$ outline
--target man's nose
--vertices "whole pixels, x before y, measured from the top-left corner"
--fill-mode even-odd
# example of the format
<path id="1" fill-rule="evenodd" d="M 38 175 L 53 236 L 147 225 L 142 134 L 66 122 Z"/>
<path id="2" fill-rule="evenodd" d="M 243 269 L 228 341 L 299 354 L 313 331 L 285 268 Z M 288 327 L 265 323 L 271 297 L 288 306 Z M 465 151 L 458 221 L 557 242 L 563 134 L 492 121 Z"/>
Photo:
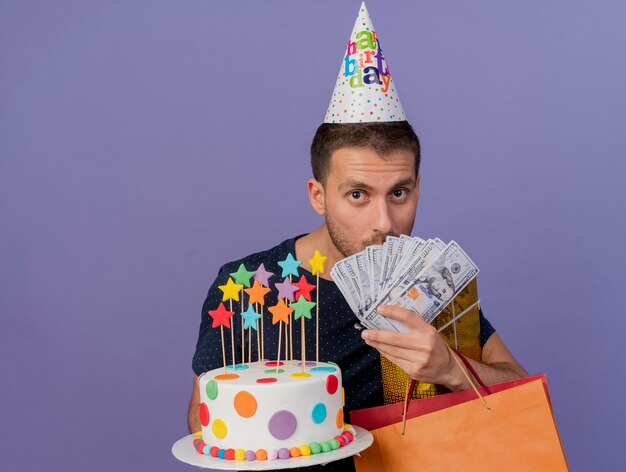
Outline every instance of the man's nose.
<path id="1" fill-rule="evenodd" d="M 388 205 L 387 199 L 382 199 L 376 202 L 374 210 L 375 211 L 374 218 L 374 225 L 373 230 L 380 233 L 385 234 L 390 234 L 392 229 L 392 221 L 390 211 Z"/>

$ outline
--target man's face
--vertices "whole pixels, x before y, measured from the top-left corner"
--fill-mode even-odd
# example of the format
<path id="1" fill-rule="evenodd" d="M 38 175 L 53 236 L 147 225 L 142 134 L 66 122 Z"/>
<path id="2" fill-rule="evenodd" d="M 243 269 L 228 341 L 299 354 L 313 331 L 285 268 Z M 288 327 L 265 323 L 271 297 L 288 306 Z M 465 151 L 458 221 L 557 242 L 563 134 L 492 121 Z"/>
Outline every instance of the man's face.
<path id="1" fill-rule="evenodd" d="M 384 158 L 369 148 L 341 148 L 333 153 L 324 193 L 324 214 L 329 234 L 333 243 L 345 257 L 360 251 L 369 245 L 383 243 L 388 235 L 410 234 L 413 226 L 419 194 L 419 179 L 415 174 L 415 158 L 409 151 L 395 151 Z"/>

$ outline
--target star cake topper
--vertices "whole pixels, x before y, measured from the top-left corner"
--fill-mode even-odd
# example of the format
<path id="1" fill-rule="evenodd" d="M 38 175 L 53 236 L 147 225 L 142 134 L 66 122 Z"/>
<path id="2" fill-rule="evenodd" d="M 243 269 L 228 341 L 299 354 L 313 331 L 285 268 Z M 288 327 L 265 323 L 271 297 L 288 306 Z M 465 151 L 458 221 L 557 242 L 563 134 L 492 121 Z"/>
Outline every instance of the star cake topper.
<path id="1" fill-rule="evenodd" d="M 232 278 L 229 277 L 227 283 L 218 287 L 223 293 L 222 301 L 226 301 L 231 300 L 239 301 L 239 292 L 243 289 L 243 285 L 233 282 Z"/>
<path id="2" fill-rule="evenodd" d="M 230 329 L 230 318 L 234 315 L 234 311 L 228 311 L 225 307 L 223 302 L 221 302 L 217 310 L 209 310 L 208 313 L 213 318 L 212 328 L 216 328 L 220 326 L 224 326 Z"/>
<path id="3" fill-rule="evenodd" d="M 269 311 L 273 314 L 272 321 L 272 325 L 282 321 L 286 324 L 289 324 L 290 315 L 294 310 L 286 304 L 284 300 L 280 299 L 278 303 L 275 306 L 269 307 Z"/>
<path id="4" fill-rule="evenodd" d="M 295 293 L 298 289 L 298 287 L 294 285 L 290 282 L 288 278 L 285 278 L 283 282 L 274 284 L 278 291 L 278 298 L 285 298 L 292 302 L 295 301 Z"/>
<path id="5" fill-rule="evenodd" d="M 311 293 L 316 287 L 315 285 L 309 284 L 305 276 L 303 274 L 299 281 L 293 284 L 293 286 L 297 286 L 298 290 L 295 294 L 296 300 L 299 296 L 303 296 L 306 300 L 311 301 Z"/>
<path id="6" fill-rule="evenodd" d="M 249 304 L 251 305 L 255 303 L 258 303 L 263 306 L 265 305 L 265 296 L 271 291 L 269 287 L 265 287 L 257 280 L 255 280 L 252 288 L 244 289 L 244 292 L 248 294 L 249 298 Z"/>
<path id="7" fill-rule="evenodd" d="M 244 286 L 250 288 L 250 280 L 253 276 L 255 272 L 248 271 L 243 263 L 241 263 L 237 271 L 229 274 L 232 276 L 236 283 Z"/>
<path id="8" fill-rule="evenodd" d="M 269 287 L 269 278 L 273 276 L 275 274 L 272 272 L 270 272 L 265 269 L 264 263 L 261 263 L 257 269 L 254 273 L 254 279 L 264 286 Z"/>
<path id="9" fill-rule="evenodd" d="M 253 328 L 256 332 L 257 328 L 257 321 L 263 316 L 260 314 L 255 312 L 251 303 L 247 309 L 247 310 L 241 313 L 244 321 L 244 329 Z"/>
<path id="10" fill-rule="evenodd" d="M 316 302 L 308 301 L 302 296 L 298 297 L 298 301 L 290 304 L 290 307 L 294 309 L 294 320 L 298 320 L 299 318 L 303 316 L 307 319 L 312 319 L 311 310 L 316 306 Z"/>
<path id="11" fill-rule="evenodd" d="M 315 250 L 313 257 L 308 261 L 311 267 L 312 275 L 316 275 L 318 273 L 324 273 L 324 265 L 328 258 L 327 256 L 322 256 L 319 250 Z"/>
<path id="12" fill-rule="evenodd" d="M 278 265 L 282 268 L 282 272 L 281 277 L 286 277 L 290 275 L 297 277 L 299 277 L 298 268 L 301 264 L 301 261 L 296 260 L 293 255 L 289 253 L 286 258 L 286 259 L 282 261 L 278 261 Z"/>

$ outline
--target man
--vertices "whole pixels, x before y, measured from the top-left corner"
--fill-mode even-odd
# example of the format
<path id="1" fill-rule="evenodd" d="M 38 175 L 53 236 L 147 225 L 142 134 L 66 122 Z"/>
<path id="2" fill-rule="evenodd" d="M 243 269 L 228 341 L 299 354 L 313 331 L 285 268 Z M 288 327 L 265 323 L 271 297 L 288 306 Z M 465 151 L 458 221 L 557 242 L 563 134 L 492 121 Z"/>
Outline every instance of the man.
<path id="1" fill-rule="evenodd" d="M 380 314 L 401 321 L 411 329 L 409 333 L 366 330 L 360 334 L 352 328 L 355 318 L 342 296 L 327 274 L 334 263 L 372 244 L 381 244 L 388 235 L 411 234 L 419 196 L 419 143 L 410 124 L 402 122 L 321 125 L 313 141 L 311 155 L 314 178 L 307 182 L 310 203 L 315 211 L 324 218 L 324 223 L 309 234 L 286 241 L 271 249 L 225 265 L 211 288 L 203 309 L 202 325 L 193 364 L 196 376 L 188 414 L 190 432 L 201 430 L 198 417 L 199 397 L 197 386 L 197 375 L 221 365 L 220 343 L 217 330 L 210 330 L 207 311 L 219 305 L 221 293 L 217 288 L 242 263 L 249 268 L 256 268 L 261 262 L 270 271 L 278 272 L 277 262 L 293 250 L 308 277 L 312 267 L 306 262 L 317 249 L 327 256 L 327 270 L 321 275 L 320 290 L 321 336 L 320 359 L 337 361 L 343 372 L 347 411 L 383 404 L 383 392 L 379 353 L 421 382 L 443 385 L 451 390 L 470 388 L 451 356 L 444 341 L 433 326 L 424 322 L 412 312 L 398 307 L 381 308 Z M 525 376 L 526 372 L 516 361 L 488 322 L 481 317 L 481 358 L 469 361 L 487 384 L 495 383 Z M 266 342 L 276 339 L 276 329 L 266 327 Z M 314 358 L 313 346 L 308 346 L 307 358 Z M 275 354 L 270 341 L 265 354 Z M 309 323 L 307 334 L 313 335 L 313 323 Z M 376 349 L 368 349 L 362 342 Z"/>
<path id="2" fill-rule="evenodd" d="M 324 123 L 318 128 L 311 147 L 312 178 L 307 183 L 309 200 L 313 208 L 325 220 L 318 228 L 308 234 L 289 239 L 270 249 L 227 264 L 222 267 L 204 303 L 198 341 L 193 361 L 194 385 L 188 413 L 189 431 L 200 431 L 197 375 L 223 365 L 219 331 L 211 328 L 207 311 L 216 309 L 221 300 L 220 286 L 242 263 L 249 270 L 263 265 L 270 272 L 279 272 L 278 262 L 293 254 L 303 264 L 299 267 L 307 278 L 312 278 L 309 259 L 317 249 L 328 258 L 317 289 L 319 293 L 319 359 L 335 361 L 342 370 L 346 412 L 396 401 L 392 391 L 403 390 L 406 384 L 406 374 L 420 382 L 420 386 L 438 385 L 454 391 L 470 387 L 452 358 L 445 341 L 435 328 L 408 310 L 397 307 L 383 307 L 378 310 L 380 314 L 400 321 L 410 328 L 409 333 L 353 329 L 356 319 L 345 300 L 328 274 L 336 262 L 373 244 L 382 244 L 389 235 L 398 236 L 412 232 L 420 191 L 420 147 L 418 139 L 405 117 L 377 36 L 366 9 L 363 4 L 360 9 Z M 526 372 L 515 360 L 491 325 L 477 308 L 460 319 L 453 335 L 463 340 L 461 348 L 485 383 L 495 383 L 525 376 Z M 265 358 L 274 358 L 277 351 L 278 327 L 265 325 Z M 329 463 L 323 470 L 352 470 L 352 459 Z M 306 338 L 315 339 L 315 324 L 310 322 L 305 325 Z M 308 342 L 307 359 L 316 358 L 314 343 Z M 458 295 L 478 296 L 474 285 Z M 275 293 L 270 293 L 268 304 L 277 302 Z M 436 394 L 442 388 L 422 389 Z"/>

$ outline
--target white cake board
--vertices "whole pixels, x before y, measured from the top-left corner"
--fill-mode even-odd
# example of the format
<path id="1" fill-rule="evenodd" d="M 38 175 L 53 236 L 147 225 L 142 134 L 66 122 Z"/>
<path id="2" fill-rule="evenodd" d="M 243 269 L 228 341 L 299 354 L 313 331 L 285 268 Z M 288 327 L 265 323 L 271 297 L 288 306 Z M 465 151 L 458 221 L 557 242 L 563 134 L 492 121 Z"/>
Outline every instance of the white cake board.
<path id="1" fill-rule="evenodd" d="M 195 436 L 191 434 L 180 439 L 173 444 L 172 451 L 174 457 L 185 463 L 203 468 L 226 470 L 239 470 L 244 471 L 286 469 L 324 464 L 355 455 L 369 447 L 373 442 L 373 435 L 368 431 L 358 426 L 352 425 L 356 432 L 355 440 L 345 446 L 335 450 L 323 453 L 286 459 L 282 459 L 259 461 L 241 461 L 220 459 L 198 453 L 193 446 Z"/>

